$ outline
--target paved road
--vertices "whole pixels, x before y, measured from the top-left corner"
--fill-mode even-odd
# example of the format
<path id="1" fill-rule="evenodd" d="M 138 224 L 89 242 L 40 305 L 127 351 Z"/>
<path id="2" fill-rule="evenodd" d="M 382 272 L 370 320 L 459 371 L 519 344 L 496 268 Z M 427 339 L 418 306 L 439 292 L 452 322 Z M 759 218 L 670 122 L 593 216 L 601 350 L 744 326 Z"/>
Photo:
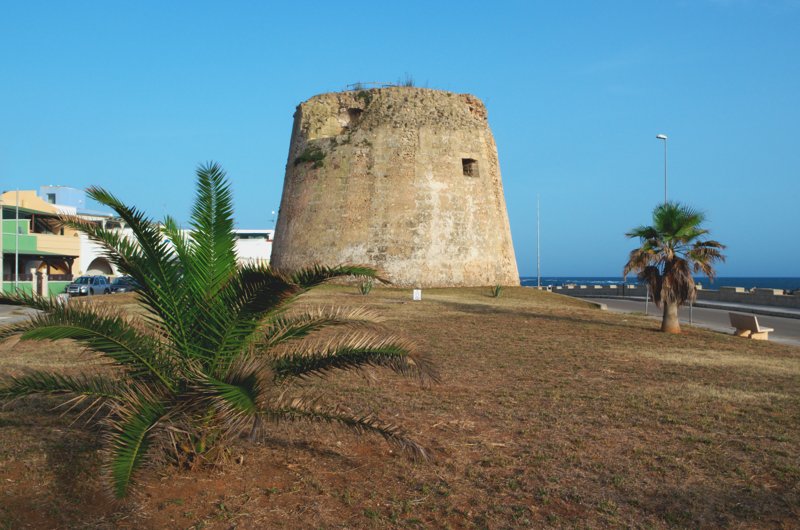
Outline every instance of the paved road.
<path id="1" fill-rule="evenodd" d="M 758 322 L 763 326 L 775 329 L 770 335 L 771 341 L 800 345 L 800 319 L 758 315 Z M 695 307 L 692 311 L 692 318 L 694 325 L 732 334 L 733 330 L 729 323 L 728 310 L 701 308 Z M 609 310 L 621 312 L 632 312 L 645 313 L 645 302 L 626 299 L 602 298 L 586 298 L 587 301 L 603 303 L 607 305 Z M 690 315 L 689 307 L 680 308 L 679 315 L 682 323 L 689 323 Z M 649 315 L 655 318 L 661 318 L 660 310 L 650 303 L 649 308 Z"/>
<path id="2" fill-rule="evenodd" d="M 17 306 L 2 304 L 0 304 L 0 326 L 24 320 L 31 314 L 35 313 L 35 310 L 28 308 Z"/>

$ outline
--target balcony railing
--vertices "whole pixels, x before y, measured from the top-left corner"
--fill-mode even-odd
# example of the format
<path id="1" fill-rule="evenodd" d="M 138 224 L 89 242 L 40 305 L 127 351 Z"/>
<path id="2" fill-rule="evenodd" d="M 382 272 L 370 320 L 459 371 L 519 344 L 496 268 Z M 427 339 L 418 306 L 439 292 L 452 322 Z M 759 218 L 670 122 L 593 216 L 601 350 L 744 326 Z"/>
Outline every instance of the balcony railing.
<path id="1" fill-rule="evenodd" d="M 18 276 L 15 281 L 15 274 L 4 274 L 3 277 L 3 281 L 10 282 L 17 281 L 21 282 L 26 281 L 28 282 L 33 281 L 33 275 L 29 274 L 20 274 L 16 276 Z"/>

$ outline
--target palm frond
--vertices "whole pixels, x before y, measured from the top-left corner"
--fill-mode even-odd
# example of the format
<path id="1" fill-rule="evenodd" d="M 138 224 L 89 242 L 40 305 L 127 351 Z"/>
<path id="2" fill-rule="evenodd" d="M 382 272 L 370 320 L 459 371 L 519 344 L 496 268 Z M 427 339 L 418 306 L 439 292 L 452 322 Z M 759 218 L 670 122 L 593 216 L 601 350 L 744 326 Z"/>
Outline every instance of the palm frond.
<path id="1" fill-rule="evenodd" d="M 169 240 L 172 244 L 177 257 L 186 275 L 186 269 L 194 265 L 194 251 L 195 244 L 193 240 L 185 235 L 174 218 L 166 215 L 162 229 L 163 233 Z"/>
<path id="2" fill-rule="evenodd" d="M 223 400 L 229 405 L 232 410 L 246 414 L 252 414 L 256 411 L 257 405 L 256 399 L 258 395 L 256 386 L 258 382 L 255 374 L 247 374 L 247 375 L 237 378 L 230 382 L 219 380 L 212 378 L 206 378 L 204 382 L 206 391 L 210 394 Z"/>
<path id="3" fill-rule="evenodd" d="M 686 243 L 697 240 L 701 237 L 709 233 L 710 232 L 695 225 L 686 224 L 688 225 L 678 226 L 674 236 L 675 239 Z"/>
<path id="4" fill-rule="evenodd" d="M 127 494 L 135 473 L 142 465 L 152 441 L 152 431 L 164 418 L 168 409 L 148 388 L 142 386 L 129 389 L 121 404 L 113 409 L 111 417 L 107 421 L 110 430 L 107 437 L 110 456 L 107 466 L 110 473 L 115 494 L 119 499 Z"/>
<path id="5" fill-rule="evenodd" d="M 63 215 L 59 217 L 62 223 L 86 235 L 93 241 L 103 248 L 103 256 L 116 266 L 123 273 L 134 277 L 141 285 L 144 279 L 134 276 L 140 271 L 133 265 L 141 259 L 141 253 L 134 240 L 130 239 L 115 231 L 105 229 L 101 226 L 91 221 L 72 215 Z"/>
<path id="6" fill-rule="evenodd" d="M 195 392 L 199 394 L 200 401 L 208 403 L 208 407 L 216 412 L 216 417 L 225 428 L 226 434 L 241 434 L 248 431 L 251 435 L 259 420 L 258 415 L 261 406 L 268 398 L 267 393 L 274 388 L 272 381 L 274 375 L 269 364 L 262 359 L 251 356 L 240 357 L 223 377 L 218 379 L 202 374 L 197 379 Z"/>
<path id="7" fill-rule="evenodd" d="M 172 306 L 169 300 L 165 301 L 161 299 L 161 295 L 167 291 L 160 284 L 154 283 L 154 277 L 151 273 L 150 261 L 143 253 L 137 241 L 112 230 L 108 230 L 90 221 L 74 216 L 61 216 L 62 221 L 67 225 L 85 234 L 93 241 L 101 246 L 104 250 L 102 255 L 118 268 L 121 273 L 132 277 L 143 288 L 140 292 L 145 308 L 150 316 L 149 320 L 157 325 L 163 322 L 174 329 L 180 331 L 181 327 L 174 322 L 169 316 Z M 183 318 L 190 311 L 191 305 L 182 301 L 181 306 L 185 308 Z M 169 254 L 173 260 L 173 249 L 169 248 Z"/>
<path id="8" fill-rule="evenodd" d="M 237 271 L 214 300 L 210 300 L 203 309 L 205 319 L 200 323 L 208 334 L 215 354 L 212 365 L 216 373 L 224 373 L 228 368 L 232 359 L 242 351 L 254 338 L 254 334 L 267 316 L 282 311 L 285 304 L 302 291 L 299 287 L 266 265 L 246 265 Z"/>
<path id="9" fill-rule="evenodd" d="M 666 302 L 681 305 L 687 301 L 694 299 L 696 292 L 694 288 L 694 281 L 691 274 L 691 268 L 689 264 L 686 260 L 679 258 L 675 258 L 664 272 L 662 276 L 661 283 L 660 298 Z"/>
<path id="10" fill-rule="evenodd" d="M 174 341 L 187 350 L 191 350 L 192 336 L 187 329 L 185 316 L 187 307 L 186 285 L 182 280 L 182 268 L 169 241 L 163 235 L 160 227 L 136 208 L 128 207 L 107 191 L 98 187 L 91 187 L 86 191 L 89 197 L 111 208 L 124 220 L 134 236 L 135 242 L 128 242 L 136 248 L 126 259 L 119 262 L 120 269 L 137 280 L 142 287 L 140 295 L 145 304 L 170 330 Z M 111 242 L 115 237 L 101 235 L 109 231 L 102 229 L 88 232 L 76 224 L 76 229 L 83 231 L 90 237 L 99 237 L 101 241 Z M 126 238 L 116 236 L 117 245 Z"/>
<path id="11" fill-rule="evenodd" d="M 280 315 L 270 320 L 268 325 L 264 332 L 264 339 L 261 346 L 273 347 L 289 341 L 303 338 L 316 331 L 328 326 L 334 325 L 360 323 L 379 323 L 383 321 L 382 317 L 375 312 L 360 308 L 346 310 L 341 308 L 321 308 L 310 309 L 303 313 L 291 315 Z"/>
<path id="12" fill-rule="evenodd" d="M 369 267 L 351 266 L 328 267 L 316 266 L 304 269 L 287 278 L 281 273 L 264 265 L 249 265 L 241 268 L 222 289 L 216 302 L 208 305 L 207 320 L 213 323 L 218 335 L 215 346 L 217 352 L 215 366 L 218 371 L 225 371 L 232 355 L 250 342 L 265 318 L 277 316 L 291 300 L 308 289 L 336 277 L 358 275 L 377 277 L 375 271 Z"/>
<path id="13" fill-rule="evenodd" d="M 391 283 L 386 279 L 379 276 L 376 270 L 367 266 L 351 265 L 343 265 L 332 267 L 316 264 L 309 267 L 297 271 L 291 275 L 291 280 L 305 290 L 323 283 L 334 278 L 352 276 L 370 278 L 386 283 Z"/>
<path id="14" fill-rule="evenodd" d="M 705 219 L 705 214 L 686 205 L 675 202 L 670 202 L 663 204 L 659 204 L 653 211 L 654 228 L 661 234 L 669 234 L 674 237 L 682 231 L 690 228 L 699 226 Z"/>
<path id="15" fill-rule="evenodd" d="M 657 266 L 646 266 L 638 273 L 638 280 L 648 286 L 651 295 L 655 304 L 660 307 L 661 303 L 662 283 L 662 276 Z"/>
<path id="16" fill-rule="evenodd" d="M 23 291 L 18 291 L 14 293 L 6 293 L 0 292 L 0 302 L 7 305 L 22 306 L 28 307 L 42 311 L 49 311 L 58 305 L 59 305 L 56 301 L 49 297 L 45 297 L 35 294 L 29 294 Z"/>
<path id="17" fill-rule="evenodd" d="M 126 387 L 118 382 L 103 376 L 80 376 L 72 377 L 60 374 L 41 372 L 33 372 L 20 376 L 10 376 L 0 381 L 0 400 L 12 399 L 35 394 L 73 394 L 77 396 L 82 396 L 109 399 L 118 399 Z"/>
<path id="18" fill-rule="evenodd" d="M 625 277 L 632 272 L 641 272 L 647 267 L 657 263 L 657 255 L 651 250 L 645 247 L 635 249 L 630 252 L 628 261 L 623 270 L 623 277 Z"/>
<path id="19" fill-rule="evenodd" d="M 713 265 L 716 262 L 724 262 L 726 258 L 721 251 L 727 247 L 716 241 L 709 240 L 695 243 L 692 248 L 688 251 L 687 256 L 692 264 L 695 273 L 701 272 L 713 281 L 716 275 L 716 271 Z"/>
<path id="20" fill-rule="evenodd" d="M 152 378 L 160 381 L 168 388 L 173 388 L 173 379 L 175 370 L 165 345 L 152 336 L 138 330 L 130 321 L 108 309 L 97 309 L 80 304 L 66 305 L 53 304 L 49 311 L 32 316 L 28 321 L 14 326 L 13 331 L 24 340 L 48 340 L 71 339 L 110 358 L 136 378 Z"/>
<path id="21" fill-rule="evenodd" d="M 373 366 L 386 367 L 401 375 L 417 377 L 423 381 L 439 382 L 439 377 L 430 360 L 425 356 L 416 353 L 413 344 L 400 338 L 391 336 L 377 338 L 368 333 L 357 333 L 348 337 L 335 339 L 327 343 L 318 346 L 302 344 L 290 351 L 275 357 L 271 362 L 277 379 L 300 378 L 312 376 L 321 376 L 332 370 L 350 370 Z"/>
<path id="22" fill-rule="evenodd" d="M 626 233 L 626 237 L 631 238 L 639 238 L 643 240 L 653 239 L 658 236 L 658 232 L 654 227 L 650 226 L 639 226 Z"/>
<path id="23" fill-rule="evenodd" d="M 359 434 L 376 434 L 382 437 L 389 443 L 399 449 L 409 453 L 416 458 L 428 460 L 429 456 L 425 448 L 407 435 L 398 425 L 384 421 L 373 414 L 356 415 L 337 407 L 326 407 L 321 405 L 315 400 L 298 398 L 262 408 L 260 416 L 273 423 L 296 422 L 300 421 L 314 423 L 323 423 L 337 425 Z"/>
<path id="24" fill-rule="evenodd" d="M 191 218 L 191 224 L 193 229 L 194 249 L 193 276 L 186 279 L 200 283 L 208 298 L 214 296 L 236 268 L 236 261 L 233 214 L 232 194 L 224 172 L 220 166 L 215 163 L 208 163 L 197 168 L 197 190 Z"/>

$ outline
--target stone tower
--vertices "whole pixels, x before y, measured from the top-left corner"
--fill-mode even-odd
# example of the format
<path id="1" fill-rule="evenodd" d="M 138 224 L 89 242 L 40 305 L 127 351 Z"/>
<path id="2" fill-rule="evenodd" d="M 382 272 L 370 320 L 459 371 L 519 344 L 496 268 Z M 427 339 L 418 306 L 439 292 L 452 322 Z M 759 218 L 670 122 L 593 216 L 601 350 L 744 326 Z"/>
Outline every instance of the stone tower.
<path id="1" fill-rule="evenodd" d="M 320 94 L 297 106 L 271 260 L 274 268 L 289 271 L 311 264 L 366 264 L 380 269 L 396 286 L 417 287 L 520 285 L 503 192 L 496 146 L 488 125 L 486 107 L 475 96 L 411 87 L 390 87 L 377 89 Z"/>

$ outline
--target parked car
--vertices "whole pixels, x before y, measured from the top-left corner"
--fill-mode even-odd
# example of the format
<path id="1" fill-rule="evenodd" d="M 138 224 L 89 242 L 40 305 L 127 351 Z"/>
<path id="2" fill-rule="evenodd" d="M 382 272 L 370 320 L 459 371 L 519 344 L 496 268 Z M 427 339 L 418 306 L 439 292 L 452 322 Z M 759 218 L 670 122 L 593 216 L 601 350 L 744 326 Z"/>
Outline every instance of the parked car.
<path id="1" fill-rule="evenodd" d="M 111 289 L 112 293 L 118 293 L 131 292 L 136 291 L 140 289 L 140 285 L 130 276 L 122 276 L 112 280 L 111 285 Z"/>
<path id="2" fill-rule="evenodd" d="M 111 285 L 105 276 L 80 276 L 65 287 L 65 292 L 72 296 L 107 294 L 111 293 Z"/>

